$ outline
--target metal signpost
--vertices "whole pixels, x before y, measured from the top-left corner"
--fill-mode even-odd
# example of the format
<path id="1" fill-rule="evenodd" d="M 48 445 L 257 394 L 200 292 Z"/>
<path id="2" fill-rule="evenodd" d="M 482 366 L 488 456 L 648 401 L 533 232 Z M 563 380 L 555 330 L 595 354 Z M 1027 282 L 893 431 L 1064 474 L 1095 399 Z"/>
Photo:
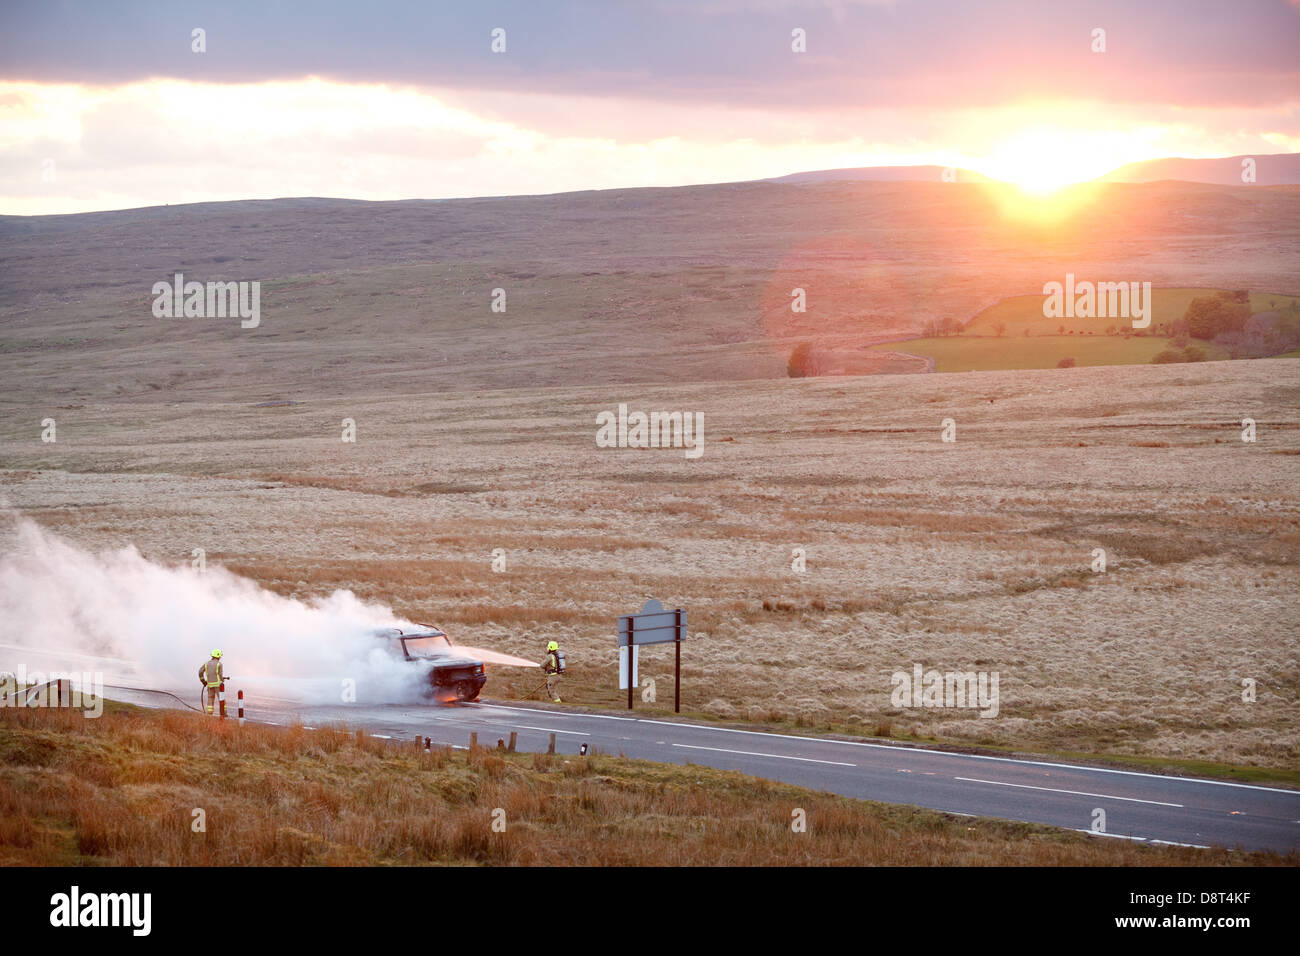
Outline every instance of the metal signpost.
<path id="1" fill-rule="evenodd" d="M 686 635 L 686 612 L 681 609 L 665 610 L 659 601 L 652 599 L 647 601 L 638 614 L 620 616 L 618 623 L 618 643 L 621 659 L 625 655 L 629 711 L 633 708 L 633 692 L 636 682 L 636 648 L 646 644 L 675 643 L 675 674 L 674 711 L 680 714 L 680 686 L 681 642 Z"/>

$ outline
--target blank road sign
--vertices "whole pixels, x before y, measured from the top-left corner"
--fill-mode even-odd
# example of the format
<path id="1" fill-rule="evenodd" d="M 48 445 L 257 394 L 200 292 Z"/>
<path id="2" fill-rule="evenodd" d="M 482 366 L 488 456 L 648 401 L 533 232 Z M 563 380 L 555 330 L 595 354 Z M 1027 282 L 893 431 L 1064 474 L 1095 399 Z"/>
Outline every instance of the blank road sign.
<path id="1" fill-rule="evenodd" d="M 674 610 L 664 611 L 659 601 L 651 600 L 646 603 L 640 614 L 620 616 L 618 623 L 618 646 L 627 646 L 629 632 L 633 633 L 633 643 L 640 645 L 673 642 L 686 637 L 686 612 Z M 680 614 L 680 634 L 678 628 Z"/>
<path id="2" fill-rule="evenodd" d="M 629 710 L 633 709 L 633 691 L 637 684 L 637 660 L 641 646 L 662 643 L 674 643 L 674 712 L 680 712 L 681 689 L 681 643 L 686 635 L 686 612 L 681 609 L 665 610 L 659 600 L 651 599 L 644 604 L 639 614 L 619 616 L 617 637 L 619 652 L 619 688 L 627 690 Z"/>

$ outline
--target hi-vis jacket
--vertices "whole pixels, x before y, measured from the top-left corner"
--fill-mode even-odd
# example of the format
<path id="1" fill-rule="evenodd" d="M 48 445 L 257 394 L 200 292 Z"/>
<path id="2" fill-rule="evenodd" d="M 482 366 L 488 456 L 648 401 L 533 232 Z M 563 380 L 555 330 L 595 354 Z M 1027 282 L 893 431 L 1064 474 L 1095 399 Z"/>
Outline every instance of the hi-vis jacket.
<path id="1" fill-rule="evenodd" d="M 210 688 L 217 688 L 224 680 L 224 672 L 222 666 L 222 662 L 214 658 L 209 660 L 199 668 L 199 677 L 206 682 L 206 686 Z"/>
<path id="2" fill-rule="evenodd" d="M 557 652 L 553 651 L 547 653 L 547 656 L 543 666 L 544 673 L 551 674 L 557 674 L 559 669 Z"/>

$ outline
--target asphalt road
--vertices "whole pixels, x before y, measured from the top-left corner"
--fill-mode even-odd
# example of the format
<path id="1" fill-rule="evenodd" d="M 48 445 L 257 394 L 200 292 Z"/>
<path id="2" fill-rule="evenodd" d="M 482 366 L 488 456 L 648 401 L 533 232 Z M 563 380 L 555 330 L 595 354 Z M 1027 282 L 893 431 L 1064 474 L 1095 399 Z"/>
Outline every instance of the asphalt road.
<path id="1" fill-rule="evenodd" d="M 298 721 L 311 727 L 340 722 L 380 737 L 412 742 L 417 733 L 437 744 L 466 748 L 470 732 L 477 732 L 479 745 L 491 747 L 515 730 L 520 751 L 546 751 L 550 733 L 556 734 L 558 754 L 576 754 L 583 742 L 603 753 L 664 762 L 707 765 L 862 799 L 919 806 L 950 813 L 1011 819 L 1091 832 L 1096 808 L 1104 809 L 1106 835 L 1152 843 L 1300 852 L 1300 791 L 1053 762 L 947 752 L 865 741 L 787 735 L 608 713 L 577 712 L 504 702 L 444 705 L 355 705 L 316 706 L 265 697 L 250 702 L 245 715 L 253 721 L 283 724 Z M 155 695 L 109 692 L 108 696 L 152 706 L 176 706 L 175 701 Z"/>

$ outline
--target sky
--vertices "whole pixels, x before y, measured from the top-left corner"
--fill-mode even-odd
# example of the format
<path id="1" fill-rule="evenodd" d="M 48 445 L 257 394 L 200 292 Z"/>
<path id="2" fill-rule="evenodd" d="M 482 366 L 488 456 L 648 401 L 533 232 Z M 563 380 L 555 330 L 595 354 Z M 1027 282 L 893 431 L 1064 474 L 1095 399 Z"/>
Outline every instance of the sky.
<path id="1" fill-rule="evenodd" d="M 322 196 L 377 200 L 526 194 L 746 180 L 824 168 L 924 164 L 966 169 L 1040 188 L 1098 176 L 1128 162 L 1167 156 L 1207 157 L 1300 152 L 1300 0 L 1119 0 L 1115 2 L 1010 2 L 1006 0 L 607 0 L 603 2 L 371 0 L 185 2 L 181 0 L 0 0 L 0 214 L 35 215 L 231 199 Z"/>

